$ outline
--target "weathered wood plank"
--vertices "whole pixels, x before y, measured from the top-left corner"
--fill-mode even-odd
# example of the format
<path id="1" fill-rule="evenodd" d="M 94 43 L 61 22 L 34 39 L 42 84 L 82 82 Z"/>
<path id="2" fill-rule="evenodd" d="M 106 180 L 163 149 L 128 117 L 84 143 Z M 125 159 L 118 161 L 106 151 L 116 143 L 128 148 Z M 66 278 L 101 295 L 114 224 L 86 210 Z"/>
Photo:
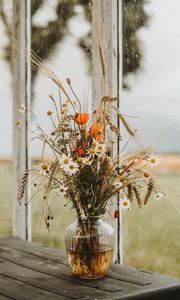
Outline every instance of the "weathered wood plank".
<path id="1" fill-rule="evenodd" d="M 3 293 L 4 295 L 2 299 L 6 300 L 8 299 L 27 300 L 33 300 L 31 299 L 40 300 L 38 299 L 48 300 L 52 299 L 53 300 L 66 300 L 70 298 L 68 298 L 60 295 L 56 295 L 47 291 L 45 291 L 34 286 L 29 285 L 25 283 L 12 278 L 7 276 L 4 276 L 0 275 L 0 293 Z M 1 300 L 1 296 L 0 294 L 0 298 Z"/>
<path id="2" fill-rule="evenodd" d="M 158 299 L 166 299 L 176 300 L 180 298 L 180 281 L 166 276 L 162 276 L 148 272 L 141 271 L 123 266 L 114 265 L 109 273 L 108 277 L 100 280 L 90 281 L 79 280 L 71 275 L 65 259 L 65 255 L 57 249 L 49 249 L 46 247 L 36 244 L 14 239 L 0 238 L 0 272 L 1 276 L 10 278 L 29 286 L 38 288 L 38 289 L 52 293 L 54 295 L 66 297 L 69 299 L 92 299 L 105 300 L 109 299 L 113 300 L 132 299 Z"/>
<path id="3" fill-rule="evenodd" d="M 54 262 L 68 266 L 68 262 L 64 251 L 60 249 L 50 248 L 46 246 L 31 242 L 31 243 L 17 239 L 2 237 L 4 238 L 0 238 L 0 246 L 8 247 L 11 249 L 16 249 L 23 252 L 25 254 L 30 254 L 38 257 L 41 259 L 47 259 Z M 166 278 L 170 279 L 174 281 L 174 278 L 170 278 L 165 276 L 158 275 L 153 273 L 142 270 L 138 270 L 134 268 L 121 265 L 113 265 L 108 275 L 108 277 L 124 281 L 127 281 L 141 285 L 146 285 L 150 282 L 153 282 L 161 278 L 165 282 Z M 0 256 L 1 254 L 1 247 L 0 249 Z"/>
<path id="4" fill-rule="evenodd" d="M 17 239 L 5 238 L 1 238 L 0 241 L 0 254 L 1 256 L 3 247 L 9 247 L 9 251 L 11 251 L 11 249 L 16 249 L 23 252 L 25 256 L 28 254 L 39 257 L 41 261 L 41 259 L 48 259 L 48 261 L 57 262 L 55 263 L 62 264 L 68 267 L 68 264 L 66 256 L 64 251 L 60 249 L 49 248 L 45 246 L 35 243 L 31 243 Z M 115 278 L 119 280 L 127 280 L 131 281 L 136 280 L 136 283 L 140 285 L 145 285 L 154 280 L 151 279 L 155 278 L 156 281 L 156 276 L 158 276 L 158 278 L 162 278 L 163 281 L 165 281 L 165 278 L 169 278 L 164 276 L 153 274 L 152 272 L 148 272 L 143 270 L 138 270 L 134 268 L 120 265 L 113 265 L 110 272 L 109 273 L 108 277 Z M 173 278 L 170 279 L 174 280 Z"/>
<path id="5" fill-rule="evenodd" d="M 31 254 L 36 255 L 41 259 L 45 258 L 46 259 L 68 266 L 67 258 L 63 250 L 57 249 L 51 249 L 51 251 L 48 247 L 42 246 L 36 243 L 28 243 L 24 241 L 14 239 L 14 240 L 7 238 L 2 238 L 4 239 L 0 239 L 0 245 L 8 246 L 8 247 L 19 250 L 24 252 L 25 256 L 27 253 Z M 132 269 L 132 272 L 128 272 L 126 271 L 126 267 L 121 266 L 117 266 L 113 265 L 110 272 L 109 271 L 108 277 L 137 284 L 141 285 L 145 285 L 149 283 L 149 279 L 146 275 L 145 274 L 145 277 L 143 272 Z M 2 247 L 0 247 L 0 256 L 2 252 Z"/>
<path id="6" fill-rule="evenodd" d="M 0 258 L 10 259 L 15 262 L 23 266 L 29 267 L 52 275 L 57 276 L 64 279 L 69 279 L 70 270 L 67 262 L 63 260 L 55 261 L 55 262 L 49 259 L 37 256 L 36 257 L 32 250 L 32 254 L 28 254 L 27 252 L 23 252 L 13 249 L 2 246 L 0 246 Z M 96 282 L 88 281 L 77 281 L 81 284 L 89 286 L 96 286 L 100 289 L 109 291 L 114 290 L 121 290 L 121 289 L 117 280 L 125 281 L 130 283 L 134 283 L 138 285 L 146 285 L 152 282 L 143 274 L 139 271 L 131 269 L 132 270 L 128 272 L 125 267 L 121 266 L 117 270 L 116 266 L 112 266 L 110 271 L 108 277 L 107 277 L 101 281 Z M 75 277 L 71 279 L 76 282 L 77 280 Z"/>
<path id="7" fill-rule="evenodd" d="M 55 277 L 67 280 L 67 281 L 71 281 L 80 285 L 92 287 L 96 288 L 100 290 L 109 291 L 120 291 L 121 289 L 120 285 L 118 280 L 106 277 L 99 281 L 85 280 L 81 280 L 71 275 L 71 272 L 69 266 L 66 266 L 48 259 L 42 258 L 13 249 L 8 248 L 3 246 L 0 246 L 0 258 L 13 262 L 21 266 L 44 273 L 55 276 Z"/>
<path id="8" fill-rule="evenodd" d="M 50 248 L 46 246 L 38 244 L 38 243 L 24 241 L 19 239 L 3 237 L 1 237 L 0 240 L 0 245 L 3 245 L 9 247 L 13 249 L 16 249 L 26 253 L 29 253 L 38 256 L 38 257 L 47 258 L 56 262 L 58 262 L 66 265 L 68 264 L 67 259 L 67 258 L 64 251 L 60 249 Z"/>
<path id="9" fill-rule="evenodd" d="M 10 298 L 0 293 L 0 300 L 5 300 L 12 299 L 14 298 Z"/>
<path id="10" fill-rule="evenodd" d="M 60 295 L 68 297 L 74 299 L 84 299 L 87 293 L 89 297 L 93 297 L 95 293 L 97 297 L 111 295 L 104 291 L 100 291 L 94 288 L 82 286 L 80 287 L 78 283 L 75 283 L 69 280 L 67 285 L 67 281 L 48 274 L 37 271 L 32 270 L 9 261 L 4 259 L 0 259 L 0 275 L 7 276 L 40 289 L 50 292 L 56 295 Z"/>

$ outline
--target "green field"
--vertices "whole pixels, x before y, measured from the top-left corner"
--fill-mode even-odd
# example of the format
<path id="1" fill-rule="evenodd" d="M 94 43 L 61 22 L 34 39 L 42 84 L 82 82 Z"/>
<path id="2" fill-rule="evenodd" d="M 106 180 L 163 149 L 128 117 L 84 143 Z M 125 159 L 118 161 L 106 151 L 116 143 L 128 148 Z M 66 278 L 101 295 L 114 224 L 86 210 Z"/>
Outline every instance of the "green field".
<path id="1" fill-rule="evenodd" d="M 123 245 L 124 264 L 136 267 L 180 278 L 180 214 L 174 207 L 171 202 L 178 201 L 180 206 L 180 173 L 171 171 L 170 173 L 162 173 L 156 174 L 158 180 L 167 193 L 170 200 L 163 200 L 157 201 L 153 200 L 143 209 L 139 210 L 136 206 L 131 210 L 124 213 L 123 220 L 124 247 Z M 50 246 L 64 248 L 64 233 L 65 229 L 74 219 L 73 211 L 64 207 L 64 203 L 62 199 L 56 198 L 52 199 L 52 207 L 54 219 L 51 224 L 51 231 L 48 233 L 42 220 L 41 205 L 40 199 L 36 198 L 33 201 L 33 240 L 46 243 Z M 11 235 L 12 209 L 12 205 L 11 201 L 12 195 L 12 174 L 11 163 L 0 163 L 0 234 Z"/>

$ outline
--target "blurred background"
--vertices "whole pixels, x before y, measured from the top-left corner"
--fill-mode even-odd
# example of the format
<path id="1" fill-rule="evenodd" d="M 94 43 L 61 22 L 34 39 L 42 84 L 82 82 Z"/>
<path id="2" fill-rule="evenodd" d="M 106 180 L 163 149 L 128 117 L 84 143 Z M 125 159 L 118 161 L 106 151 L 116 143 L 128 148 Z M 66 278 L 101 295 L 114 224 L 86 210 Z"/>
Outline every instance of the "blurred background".
<path id="1" fill-rule="evenodd" d="M 123 249 L 124 263 L 136 267 L 169 275 L 180 278 L 180 137 L 180 21 L 179 16 L 180 4 L 179 0 L 123 0 L 123 96 L 121 100 L 121 111 L 125 114 L 130 116 L 129 121 L 139 129 L 143 143 L 152 144 L 161 157 L 161 165 L 154 174 L 159 184 L 167 194 L 167 199 L 161 200 L 153 200 L 144 209 L 140 210 L 136 207 L 123 214 Z M 71 78 L 75 90 L 83 103 L 88 102 L 88 106 L 91 107 L 91 59 L 90 52 L 84 44 L 91 46 L 91 3 L 87 0 L 32 0 L 31 10 L 32 14 L 32 48 L 40 57 L 64 82 L 67 77 Z M 12 231 L 12 109 L 12 86 L 11 43 L 9 33 L 12 29 L 12 0 L 0 0 L 0 68 L 1 72 L 0 89 L 0 134 L 1 138 L 0 149 L 0 234 L 11 235 Z M 36 196 L 32 201 L 33 211 L 33 240 L 57 247 L 64 248 L 64 230 L 74 219 L 73 211 L 64 207 L 64 200 L 56 197 L 51 200 L 54 217 L 49 235 L 44 225 L 41 212 L 41 197 Z M 44 129 L 49 129 L 45 112 L 52 107 L 47 95 L 51 94 L 58 98 L 57 91 L 52 83 L 37 71 L 32 71 L 32 110 L 37 116 Z M 41 145 L 37 142 L 33 142 L 32 153 L 32 162 L 39 156 Z"/>

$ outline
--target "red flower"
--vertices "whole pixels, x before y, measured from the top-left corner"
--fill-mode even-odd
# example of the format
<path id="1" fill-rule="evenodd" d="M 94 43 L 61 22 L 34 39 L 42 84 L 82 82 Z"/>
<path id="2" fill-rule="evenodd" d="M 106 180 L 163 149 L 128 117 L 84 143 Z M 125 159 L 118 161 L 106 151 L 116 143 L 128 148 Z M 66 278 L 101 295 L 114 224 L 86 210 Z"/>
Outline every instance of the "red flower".
<path id="1" fill-rule="evenodd" d="M 119 216 L 119 210 L 115 210 L 114 213 L 114 218 L 118 218 Z"/>
<path id="2" fill-rule="evenodd" d="M 82 125 L 88 122 L 89 118 L 89 114 L 87 113 L 82 113 L 78 114 L 75 118 L 76 123 L 80 125 Z"/>
<path id="3" fill-rule="evenodd" d="M 84 155 L 85 153 L 86 152 L 82 149 L 77 147 L 75 147 L 75 151 L 80 155 Z"/>

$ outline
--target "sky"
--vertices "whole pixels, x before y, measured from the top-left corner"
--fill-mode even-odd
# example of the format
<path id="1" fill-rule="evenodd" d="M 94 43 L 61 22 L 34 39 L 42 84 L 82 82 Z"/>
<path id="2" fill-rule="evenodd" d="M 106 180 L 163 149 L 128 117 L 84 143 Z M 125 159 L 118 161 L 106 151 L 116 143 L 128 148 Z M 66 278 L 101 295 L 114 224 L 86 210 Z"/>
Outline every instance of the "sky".
<path id="1" fill-rule="evenodd" d="M 160 144 L 159 151 L 180 152 L 180 44 L 180 20 L 179 16 L 180 6 L 180 0 L 151 0 L 146 9 L 151 16 L 148 27 L 139 31 L 139 37 L 142 42 L 144 56 L 142 66 L 142 70 L 128 78 L 128 82 L 130 87 L 130 91 L 124 91 L 121 106 L 122 112 L 126 114 L 140 117 L 135 119 L 130 119 L 130 122 L 135 124 L 139 129 L 147 142 L 155 139 Z M 70 37 L 58 46 L 56 51 L 53 56 L 47 63 L 60 77 L 64 83 L 66 77 L 70 77 L 77 92 L 81 99 L 85 99 L 89 98 L 90 103 L 91 80 L 87 75 L 87 65 L 83 53 L 75 45 L 75 38 L 77 34 L 81 35 L 88 30 L 88 26 L 80 12 L 79 18 L 72 21 L 71 27 L 74 37 Z M 6 40 L 2 24 L 0 22 L 0 34 L 1 38 L 0 49 L 0 68 L 1 72 L 0 83 L 0 96 L 1 100 L 0 117 L 0 133 L 1 139 L 0 152 L 0 156 L 11 156 L 12 152 L 12 96 L 11 77 L 7 63 L 2 59 L 2 48 Z M 57 97 L 57 91 L 52 83 L 42 75 L 38 75 L 35 88 L 35 103 L 34 110 L 43 125 L 43 128 L 48 129 L 49 125 L 46 116 L 46 111 L 52 107 L 47 96 L 52 93 Z M 46 0 L 46 5 L 43 11 L 36 17 L 35 22 L 47 22 L 47 18 L 53 18 L 53 10 Z M 32 154 L 37 155 L 40 149 L 40 145 L 36 142 L 32 148 Z M 55 1 L 53 0 L 50 5 L 53 7 Z"/>
<path id="2" fill-rule="evenodd" d="M 159 151 L 163 151 L 180 152 L 180 65 L 180 20 L 179 16 L 180 6 L 180 1 L 176 0 L 151 0 L 149 5 L 146 6 L 146 10 L 151 16 L 148 27 L 140 30 L 139 37 L 142 41 L 142 46 L 144 54 L 142 70 L 136 75 L 130 76 L 128 83 L 131 88 L 129 92 L 123 92 L 122 111 L 133 116 L 140 116 L 140 118 L 135 120 L 138 127 L 147 141 L 160 138 L 161 146 Z"/>

